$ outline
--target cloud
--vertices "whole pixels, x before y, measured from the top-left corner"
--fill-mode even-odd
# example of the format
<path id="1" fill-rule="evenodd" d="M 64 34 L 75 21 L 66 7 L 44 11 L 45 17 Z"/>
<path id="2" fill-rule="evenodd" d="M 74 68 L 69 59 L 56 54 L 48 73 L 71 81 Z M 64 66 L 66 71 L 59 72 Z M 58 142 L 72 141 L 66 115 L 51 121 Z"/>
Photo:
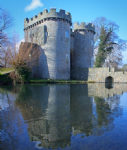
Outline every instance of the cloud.
<path id="1" fill-rule="evenodd" d="M 42 4 L 41 0 L 32 0 L 32 1 L 29 5 L 25 7 L 25 11 L 30 11 L 35 9 L 39 7 L 43 7 L 43 2 Z"/>
<path id="2" fill-rule="evenodd" d="M 25 39 L 23 39 L 17 43 L 16 44 L 16 51 L 18 51 L 20 46 L 21 42 L 25 42 Z"/>

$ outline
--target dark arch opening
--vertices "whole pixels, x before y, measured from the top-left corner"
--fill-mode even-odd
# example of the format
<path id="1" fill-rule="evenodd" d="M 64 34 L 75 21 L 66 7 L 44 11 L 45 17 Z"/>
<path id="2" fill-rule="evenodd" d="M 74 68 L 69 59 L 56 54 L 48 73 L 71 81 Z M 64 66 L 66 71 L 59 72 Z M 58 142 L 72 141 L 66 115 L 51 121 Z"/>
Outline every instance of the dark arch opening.
<path id="1" fill-rule="evenodd" d="M 114 78 L 110 76 L 106 78 L 105 81 L 105 88 L 109 89 L 113 88 L 114 84 L 113 85 L 114 81 Z"/>
<path id="2" fill-rule="evenodd" d="M 113 83 L 114 82 L 114 78 L 110 76 L 106 78 L 105 81 L 107 83 Z"/>

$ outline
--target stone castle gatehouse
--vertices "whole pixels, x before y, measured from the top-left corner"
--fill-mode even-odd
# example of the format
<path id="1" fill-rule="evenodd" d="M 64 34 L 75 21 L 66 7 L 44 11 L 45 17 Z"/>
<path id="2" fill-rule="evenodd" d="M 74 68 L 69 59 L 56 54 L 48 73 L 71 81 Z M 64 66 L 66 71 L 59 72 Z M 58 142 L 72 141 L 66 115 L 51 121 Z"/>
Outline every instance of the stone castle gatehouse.
<path id="1" fill-rule="evenodd" d="M 85 24 L 84 22 L 80 23 L 82 24 L 74 23 L 74 27 L 75 28 L 71 29 L 72 23 L 72 17 L 70 13 L 68 12 L 65 13 L 65 10 L 60 9 L 57 13 L 55 8 L 51 8 L 49 13 L 47 9 L 30 19 L 26 18 L 24 22 L 25 42 L 29 43 L 33 43 L 39 45 L 40 49 L 40 55 L 38 59 L 38 66 L 36 66 L 36 68 L 32 69 L 33 75 L 34 76 L 41 78 L 49 79 L 68 79 L 78 77 L 78 79 L 80 79 L 87 80 L 86 75 L 84 75 L 84 68 L 94 67 L 93 66 L 93 56 L 94 42 L 95 26 L 91 23 Z M 79 77 L 78 73 L 79 73 L 77 70 L 81 70 L 80 71 L 81 76 Z"/>

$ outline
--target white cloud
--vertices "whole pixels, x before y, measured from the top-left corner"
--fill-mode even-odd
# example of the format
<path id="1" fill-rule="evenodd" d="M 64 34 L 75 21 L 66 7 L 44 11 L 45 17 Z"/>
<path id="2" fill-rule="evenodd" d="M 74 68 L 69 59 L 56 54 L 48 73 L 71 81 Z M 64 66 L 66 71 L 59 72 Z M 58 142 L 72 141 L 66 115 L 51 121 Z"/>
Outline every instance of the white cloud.
<path id="1" fill-rule="evenodd" d="M 30 11 L 36 9 L 38 7 L 43 7 L 43 2 L 42 4 L 41 0 L 32 0 L 32 1 L 27 7 L 26 5 L 25 11 Z"/>
<path id="2" fill-rule="evenodd" d="M 25 39 L 22 39 L 21 41 L 16 44 L 16 49 L 18 52 L 21 42 L 25 42 Z"/>

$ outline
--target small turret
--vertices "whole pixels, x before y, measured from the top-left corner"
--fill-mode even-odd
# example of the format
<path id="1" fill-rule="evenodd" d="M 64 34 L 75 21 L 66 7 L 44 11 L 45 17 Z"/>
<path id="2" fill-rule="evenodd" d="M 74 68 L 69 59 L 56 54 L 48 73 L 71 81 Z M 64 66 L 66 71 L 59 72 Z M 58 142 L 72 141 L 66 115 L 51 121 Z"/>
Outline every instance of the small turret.
<path id="1" fill-rule="evenodd" d="M 81 30 L 89 30 L 94 32 L 95 35 L 95 25 L 94 25 L 91 23 L 84 24 L 86 23 L 84 22 L 80 23 L 82 24 L 74 23 L 74 31 Z"/>

